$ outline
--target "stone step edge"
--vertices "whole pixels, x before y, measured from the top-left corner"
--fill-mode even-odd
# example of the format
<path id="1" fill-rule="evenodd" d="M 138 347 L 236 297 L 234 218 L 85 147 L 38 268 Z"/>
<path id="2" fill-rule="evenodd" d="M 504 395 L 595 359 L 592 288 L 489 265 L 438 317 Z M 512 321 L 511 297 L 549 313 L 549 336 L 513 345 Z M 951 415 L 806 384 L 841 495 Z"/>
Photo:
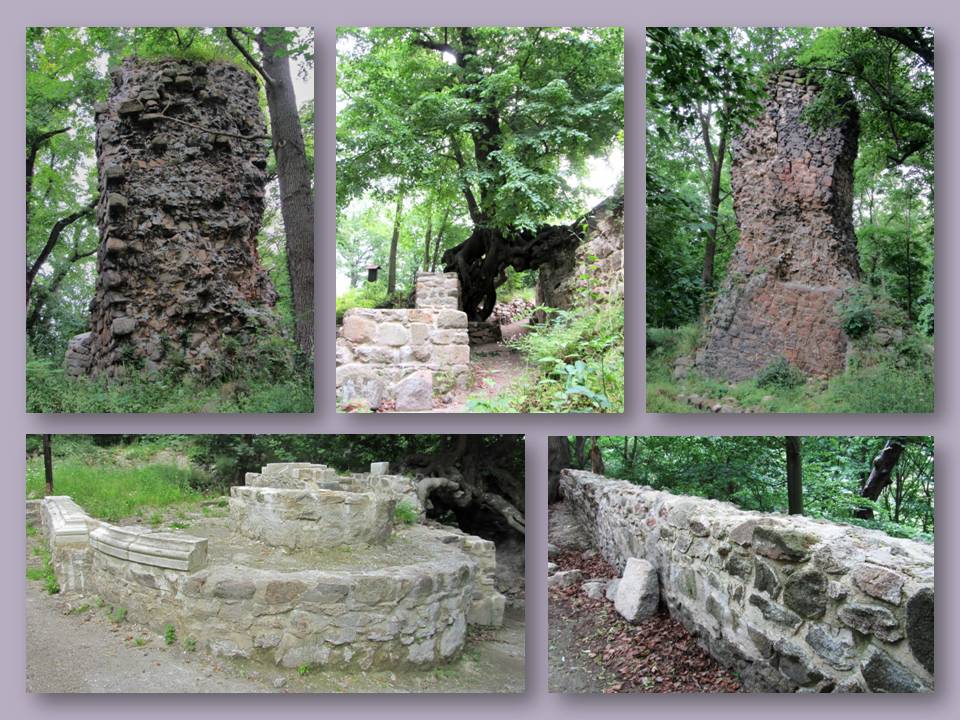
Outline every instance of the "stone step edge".
<path id="1" fill-rule="evenodd" d="M 104 524 L 90 532 L 89 541 L 92 548 L 106 555 L 120 559 L 146 565 L 181 571 L 192 572 L 203 568 L 207 563 L 207 539 L 188 535 L 153 531 L 139 528 L 125 528 Z"/>

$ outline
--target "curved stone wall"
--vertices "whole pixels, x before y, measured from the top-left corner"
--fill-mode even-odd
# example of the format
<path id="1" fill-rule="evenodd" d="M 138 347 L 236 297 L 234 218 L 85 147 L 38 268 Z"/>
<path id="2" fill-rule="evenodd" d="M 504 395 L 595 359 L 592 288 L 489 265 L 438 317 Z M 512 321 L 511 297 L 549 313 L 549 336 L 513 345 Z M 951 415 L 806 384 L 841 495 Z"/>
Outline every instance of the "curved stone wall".
<path id="1" fill-rule="evenodd" d="M 606 560 L 622 570 L 629 558 L 644 558 L 658 570 L 662 600 L 718 660 L 735 669 L 748 689 L 784 692 L 922 692 L 934 688 L 934 554 L 932 545 L 890 537 L 884 533 L 801 517 L 741 511 L 731 504 L 671 494 L 577 470 L 562 470 L 560 481 L 563 497 Z"/>
<path id="2" fill-rule="evenodd" d="M 432 665 L 455 657 L 462 649 L 477 566 L 469 556 L 450 547 L 441 559 L 369 570 L 296 570 L 217 564 L 193 574 L 147 567 L 95 552 L 92 563 L 92 580 L 107 602 L 127 608 L 129 618 L 160 630 L 168 623 L 175 626 L 178 637 L 191 637 L 216 655 L 264 660 L 291 668 L 306 665 L 370 668 Z M 418 542 L 429 545 L 437 542 L 425 532 Z"/>
<path id="3" fill-rule="evenodd" d="M 319 489 L 315 490 L 236 486 L 231 488 L 230 510 L 240 532 L 245 536 L 272 546 L 282 546 L 295 549 L 383 543 L 390 537 L 396 500 L 385 495 L 368 492 L 363 493 Z"/>

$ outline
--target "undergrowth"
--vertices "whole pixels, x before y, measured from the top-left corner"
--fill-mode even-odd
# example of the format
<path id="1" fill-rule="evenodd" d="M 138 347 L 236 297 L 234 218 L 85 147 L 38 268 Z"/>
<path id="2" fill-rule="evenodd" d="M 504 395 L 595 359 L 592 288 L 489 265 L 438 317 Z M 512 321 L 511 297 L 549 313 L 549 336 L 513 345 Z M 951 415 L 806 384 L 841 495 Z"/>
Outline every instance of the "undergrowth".
<path id="1" fill-rule="evenodd" d="M 784 362 L 775 361 L 755 379 L 734 383 L 704 377 L 693 368 L 681 379 L 673 378 L 677 358 L 693 356 L 702 330 L 697 323 L 673 329 L 654 328 L 647 330 L 647 413 L 685 413 L 702 411 L 686 400 L 694 395 L 706 399 L 708 404 L 723 403 L 738 411 L 797 413 L 926 413 L 934 411 L 934 389 L 932 340 L 914 333 L 871 329 L 853 342 L 853 350 L 847 371 L 827 381 L 814 378 L 802 380 L 798 371 Z M 860 309 L 850 315 L 863 320 Z"/>

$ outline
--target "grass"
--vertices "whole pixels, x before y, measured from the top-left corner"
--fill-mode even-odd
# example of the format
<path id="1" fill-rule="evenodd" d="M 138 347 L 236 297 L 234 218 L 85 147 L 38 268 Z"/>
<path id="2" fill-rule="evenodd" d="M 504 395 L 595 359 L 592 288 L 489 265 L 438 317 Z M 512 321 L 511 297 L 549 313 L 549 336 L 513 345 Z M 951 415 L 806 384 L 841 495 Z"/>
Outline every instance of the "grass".
<path id="1" fill-rule="evenodd" d="M 54 487 L 56 494 L 69 495 L 92 516 L 111 522 L 115 522 L 142 512 L 147 508 L 157 508 L 150 516 L 150 523 L 156 525 L 163 523 L 163 516 L 158 510 L 172 506 L 198 503 L 204 496 L 190 487 L 190 478 L 197 470 L 168 463 L 153 463 L 130 467 L 78 457 L 69 457 L 54 460 Z M 42 458 L 33 458 L 27 461 L 27 497 L 41 497 L 45 491 Z"/>
<path id="2" fill-rule="evenodd" d="M 148 639 L 144 637 L 138 637 L 133 640 L 134 645 L 137 647 L 143 647 L 147 645 Z"/>
<path id="3" fill-rule="evenodd" d="M 48 359 L 30 359 L 27 363 L 27 412 L 43 413 L 311 413 L 314 407 L 312 372 L 265 374 L 249 378 L 236 378 L 225 381 L 208 381 L 182 373 L 173 372 L 156 377 L 142 377 L 134 371 L 124 380 L 107 385 L 99 380 L 68 378 L 60 365 Z"/>
<path id="4" fill-rule="evenodd" d="M 197 640 L 191 637 L 187 637 L 183 642 L 184 649 L 189 652 L 196 652 L 197 648 Z"/>
<path id="5" fill-rule="evenodd" d="M 760 378 L 734 383 L 708 378 L 691 369 L 683 379 L 673 378 L 675 362 L 682 356 L 693 356 L 701 332 L 698 324 L 671 329 L 653 328 L 647 330 L 648 351 L 647 356 L 647 413 L 681 413 L 704 412 L 685 399 L 695 395 L 705 400 L 707 405 L 724 404 L 740 411 L 775 413 L 924 413 L 933 411 L 934 389 L 930 347 L 926 338 L 909 337 L 892 348 L 878 348 L 868 336 L 855 342 L 852 362 L 846 372 L 827 381 L 809 378 L 806 382 L 764 382 L 764 377 L 786 375 L 781 372 L 767 372 Z"/>
<path id="6" fill-rule="evenodd" d="M 177 640 L 177 635 L 175 626 L 172 624 L 167 624 L 164 628 L 164 641 L 167 646 L 171 646 L 175 644 Z"/>
<path id="7" fill-rule="evenodd" d="M 402 500 L 395 506 L 394 517 L 395 521 L 407 525 L 412 525 L 416 523 L 419 518 L 419 513 L 413 503 L 407 500 Z"/>
<path id="8" fill-rule="evenodd" d="M 123 607 L 111 607 L 109 614 L 110 621 L 116 624 L 121 624 L 126 620 L 127 614 L 127 609 Z"/>
<path id="9" fill-rule="evenodd" d="M 550 322 L 533 328 L 531 332 L 512 343 L 524 356 L 530 368 L 529 377 L 523 382 L 518 382 L 508 391 L 492 397 L 471 397 L 466 408 L 472 412 L 621 413 L 624 406 L 624 315 L 622 301 L 611 302 L 601 301 L 586 305 L 579 310 L 554 312 Z"/>
<path id="10" fill-rule="evenodd" d="M 31 553 L 36 557 L 40 559 L 40 566 L 27 567 L 26 574 L 27 579 L 40 582 L 44 585 L 44 589 L 50 594 L 58 594 L 61 589 L 57 581 L 52 563 L 52 557 L 50 552 L 46 547 L 40 546 L 34 546 Z"/>

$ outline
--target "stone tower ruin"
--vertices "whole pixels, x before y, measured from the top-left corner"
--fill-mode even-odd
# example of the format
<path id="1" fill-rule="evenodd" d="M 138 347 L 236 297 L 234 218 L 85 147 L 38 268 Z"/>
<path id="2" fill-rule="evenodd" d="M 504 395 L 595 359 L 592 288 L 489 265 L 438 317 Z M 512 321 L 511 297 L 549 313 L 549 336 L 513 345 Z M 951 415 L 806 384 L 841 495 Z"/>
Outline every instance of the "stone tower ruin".
<path id="1" fill-rule="evenodd" d="M 117 376 L 125 363 L 154 372 L 175 362 L 203 374 L 216 375 L 223 369 L 225 341 L 232 337 L 241 353 L 253 337 L 274 325 L 272 307 L 278 297 L 259 259 L 256 240 L 263 216 L 267 158 L 266 133 L 255 77 L 232 64 L 128 58 L 113 72 L 108 100 L 96 106 L 96 144 L 100 197 L 96 210 L 100 238 L 95 295 L 91 303 L 91 332 L 73 338 L 66 357 L 69 373 Z"/>
<path id="2" fill-rule="evenodd" d="M 731 181 L 733 200 L 740 236 L 724 285 L 706 322 L 704 343 L 694 361 L 705 375 L 738 381 L 750 378 L 781 357 L 807 374 L 826 377 L 844 370 L 848 340 L 841 326 L 838 305 L 856 284 L 859 272 L 852 216 L 853 167 L 857 152 L 859 123 L 855 110 L 838 123 L 824 128 L 812 128 L 802 116 L 819 91 L 799 70 L 788 70 L 771 79 L 760 119 L 734 143 Z"/>

